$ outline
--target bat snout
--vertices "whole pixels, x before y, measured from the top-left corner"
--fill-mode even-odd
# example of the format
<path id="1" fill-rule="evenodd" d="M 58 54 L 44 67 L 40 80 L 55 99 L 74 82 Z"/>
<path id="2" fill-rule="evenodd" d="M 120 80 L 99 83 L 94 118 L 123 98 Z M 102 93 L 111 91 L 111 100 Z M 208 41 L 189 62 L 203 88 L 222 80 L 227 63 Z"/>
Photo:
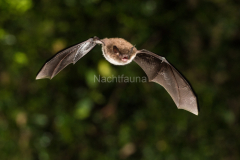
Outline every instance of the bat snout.
<path id="1" fill-rule="evenodd" d="M 130 56 L 128 55 L 123 55 L 121 58 L 121 60 L 125 62 L 129 60 Z"/>

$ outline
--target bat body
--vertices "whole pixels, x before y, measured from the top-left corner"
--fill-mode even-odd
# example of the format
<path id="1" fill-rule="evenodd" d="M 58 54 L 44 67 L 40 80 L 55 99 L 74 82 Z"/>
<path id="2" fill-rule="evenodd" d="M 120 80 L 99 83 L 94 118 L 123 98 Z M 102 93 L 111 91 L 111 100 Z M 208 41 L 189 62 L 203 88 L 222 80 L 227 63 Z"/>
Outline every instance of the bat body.
<path id="1" fill-rule="evenodd" d="M 45 64 L 38 74 L 36 79 L 49 78 L 51 79 L 55 76 L 64 68 L 71 63 L 75 64 L 75 63 L 85 55 L 93 48 L 98 44 L 102 45 L 102 49 L 103 55 L 109 62 L 115 65 L 125 65 L 135 61 L 144 71 L 147 74 L 149 81 L 158 83 L 164 87 L 170 95 L 178 108 L 186 110 L 198 116 L 198 111 L 197 100 L 189 84 L 179 72 L 164 58 L 144 49 L 142 50 L 137 50 L 132 44 L 121 38 L 109 38 L 99 39 L 98 37 L 94 37 L 60 52 Z"/>

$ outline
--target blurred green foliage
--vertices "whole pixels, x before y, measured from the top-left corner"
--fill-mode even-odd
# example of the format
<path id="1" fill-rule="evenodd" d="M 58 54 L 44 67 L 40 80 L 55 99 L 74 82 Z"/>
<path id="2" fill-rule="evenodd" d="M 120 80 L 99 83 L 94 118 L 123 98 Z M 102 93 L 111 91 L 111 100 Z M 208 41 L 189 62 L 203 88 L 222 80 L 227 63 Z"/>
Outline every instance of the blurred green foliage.
<path id="1" fill-rule="evenodd" d="M 89 159 L 102 160 L 123 159 L 152 160 L 165 159 L 169 160 L 186 159 L 196 160 L 209 159 L 235 160 L 240 159 L 240 129 L 239 124 L 240 108 L 240 63 L 240 0 L 193 0 L 179 1 L 175 0 L 165 1 L 149 0 L 145 1 L 121 0 L 123 1 L 79 0 L 50 1 L 46 0 L 0 0 L 0 48 L 1 52 L 0 65 L 0 159 L 16 160 Z M 110 64 L 103 58 L 100 46 L 96 47 L 76 64 L 69 66 L 51 80 L 35 80 L 35 76 L 46 60 L 62 49 L 85 40 L 94 36 L 103 37 L 122 37 L 135 45 L 139 49 L 146 49 L 165 57 L 189 80 L 198 97 L 200 109 L 200 115 L 196 116 L 183 110 L 178 110 L 167 92 L 160 86 L 154 83 L 102 83 L 94 82 L 94 75 L 110 76 L 108 75 L 145 76 L 145 74 L 137 64 L 133 63 L 126 66 L 114 66 Z"/>

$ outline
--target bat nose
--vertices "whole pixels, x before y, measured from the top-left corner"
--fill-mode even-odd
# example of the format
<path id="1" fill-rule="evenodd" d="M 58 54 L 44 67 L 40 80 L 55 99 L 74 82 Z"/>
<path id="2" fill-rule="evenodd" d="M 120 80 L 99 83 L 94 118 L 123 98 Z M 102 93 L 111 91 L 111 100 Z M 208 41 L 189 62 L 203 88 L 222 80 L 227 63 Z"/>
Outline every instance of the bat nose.
<path id="1" fill-rule="evenodd" d="M 122 61 L 127 62 L 129 60 L 130 56 L 128 55 L 122 55 Z"/>
<path id="2" fill-rule="evenodd" d="M 128 55 L 122 55 L 122 59 L 129 59 L 131 57 Z"/>

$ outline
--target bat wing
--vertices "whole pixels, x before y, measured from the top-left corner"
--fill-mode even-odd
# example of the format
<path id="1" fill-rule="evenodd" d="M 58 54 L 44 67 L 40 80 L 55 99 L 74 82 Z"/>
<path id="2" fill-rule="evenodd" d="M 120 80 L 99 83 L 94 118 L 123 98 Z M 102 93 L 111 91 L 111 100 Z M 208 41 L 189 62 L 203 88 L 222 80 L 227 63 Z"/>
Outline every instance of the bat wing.
<path id="1" fill-rule="evenodd" d="M 134 60 L 145 72 L 147 74 L 149 81 L 155 82 L 163 86 L 167 91 L 168 92 L 179 109 L 183 109 L 188 111 L 196 115 L 198 115 L 198 109 L 196 96 L 194 94 L 189 84 L 179 72 L 164 58 L 146 50 L 141 50 L 139 51 L 138 51 L 136 56 Z"/>
<path id="2" fill-rule="evenodd" d="M 46 62 L 38 74 L 36 78 L 37 79 L 48 78 L 52 79 L 55 76 L 63 69 L 68 65 L 72 63 L 74 64 L 81 58 L 89 52 L 96 44 L 96 38 L 91 38 L 81 43 L 75 45 L 58 53 L 51 59 L 47 62 Z"/>

